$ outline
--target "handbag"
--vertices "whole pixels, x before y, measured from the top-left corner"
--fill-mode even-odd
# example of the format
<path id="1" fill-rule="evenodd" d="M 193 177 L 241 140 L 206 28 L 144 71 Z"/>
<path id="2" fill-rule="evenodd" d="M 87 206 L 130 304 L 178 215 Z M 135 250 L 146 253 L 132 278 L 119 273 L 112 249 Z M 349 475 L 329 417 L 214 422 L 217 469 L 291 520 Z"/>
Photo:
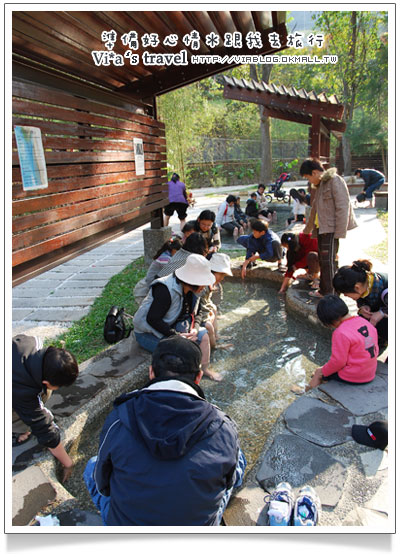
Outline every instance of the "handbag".
<path id="1" fill-rule="evenodd" d="M 107 315 L 105 322 L 103 331 L 104 339 L 110 344 L 118 342 L 124 338 L 129 337 L 130 333 L 134 328 L 130 326 L 127 333 L 126 319 L 127 317 L 132 318 L 130 315 L 125 313 L 124 308 L 119 309 L 117 306 L 112 306 L 110 310 Z"/>

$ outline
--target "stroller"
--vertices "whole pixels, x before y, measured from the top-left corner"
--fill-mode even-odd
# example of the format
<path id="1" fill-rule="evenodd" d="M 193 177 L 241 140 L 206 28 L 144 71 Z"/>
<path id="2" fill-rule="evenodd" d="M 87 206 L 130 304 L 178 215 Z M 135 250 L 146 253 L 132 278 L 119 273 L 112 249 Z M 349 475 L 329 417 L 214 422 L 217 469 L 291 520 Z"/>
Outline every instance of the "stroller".
<path id="1" fill-rule="evenodd" d="M 288 203 L 290 198 L 289 194 L 281 189 L 284 182 L 289 181 L 292 176 L 288 173 L 282 173 L 277 179 L 274 183 L 270 184 L 270 187 L 266 196 L 267 202 L 270 203 L 273 201 L 273 197 L 279 201 L 283 201 L 284 203 Z"/>

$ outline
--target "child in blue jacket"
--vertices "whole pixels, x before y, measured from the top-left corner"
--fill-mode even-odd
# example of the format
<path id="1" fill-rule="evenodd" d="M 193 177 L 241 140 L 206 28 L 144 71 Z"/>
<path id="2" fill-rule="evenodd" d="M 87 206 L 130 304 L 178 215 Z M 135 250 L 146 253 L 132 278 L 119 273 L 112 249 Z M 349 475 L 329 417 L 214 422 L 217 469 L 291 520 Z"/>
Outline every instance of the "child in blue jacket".
<path id="1" fill-rule="evenodd" d="M 253 262 L 257 259 L 261 259 L 270 262 L 278 262 L 278 268 L 281 269 L 282 249 L 278 235 L 268 229 L 268 224 L 264 221 L 257 219 L 251 219 L 250 223 L 252 230 L 252 234 L 239 236 L 237 242 L 246 248 L 246 259 L 242 267 L 242 278 L 245 278 L 246 274 L 246 270 L 249 264 L 253 265 Z"/>

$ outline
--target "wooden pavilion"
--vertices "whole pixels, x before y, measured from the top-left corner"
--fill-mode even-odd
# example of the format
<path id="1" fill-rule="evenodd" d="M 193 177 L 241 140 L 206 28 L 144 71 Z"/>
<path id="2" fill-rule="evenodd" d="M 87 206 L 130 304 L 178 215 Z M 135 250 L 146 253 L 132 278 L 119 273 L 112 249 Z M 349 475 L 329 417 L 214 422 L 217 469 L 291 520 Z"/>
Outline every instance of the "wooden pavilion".
<path id="1" fill-rule="evenodd" d="M 268 84 L 264 82 L 260 83 L 253 80 L 237 79 L 224 76 L 224 98 L 255 103 L 263 106 L 265 116 L 301 123 L 310 126 L 309 133 L 309 156 L 320 159 L 323 164 L 329 164 L 330 154 L 330 141 L 332 132 L 339 140 L 347 125 L 341 121 L 344 111 L 344 106 L 339 103 L 336 95 L 327 96 L 324 92 L 317 95 L 314 91 L 306 92 L 304 88 L 299 90 L 294 87 L 286 87 L 282 85 Z"/>
<path id="2" fill-rule="evenodd" d="M 166 12 L 97 11 L 12 11 L 13 107 L 13 126 L 40 128 L 48 185 L 44 189 L 24 190 L 16 139 L 13 132 L 12 212 L 13 218 L 13 286 L 82 252 L 149 222 L 154 229 L 162 226 L 162 208 L 168 201 L 166 182 L 166 145 L 164 124 L 157 119 L 156 96 L 239 65 L 230 55 L 268 54 L 286 48 L 285 12 L 268 11 L 250 12 L 208 11 Z M 157 56 L 157 65 L 144 64 L 145 51 L 158 55 L 172 54 L 190 59 L 192 55 L 219 55 L 225 57 L 220 63 L 170 64 L 167 57 Z M 260 34 L 262 45 L 251 49 L 244 40 L 240 49 L 223 45 L 225 34 L 246 36 L 250 32 Z M 138 174 L 133 143 L 136 139 L 143 140 L 144 174 Z M 219 38 L 219 45 L 208 46 L 206 37 L 212 34 Z M 268 39 L 273 32 L 282 46 L 272 48 Z M 101 65 L 100 60 L 107 61 L 109 65 Z"/>

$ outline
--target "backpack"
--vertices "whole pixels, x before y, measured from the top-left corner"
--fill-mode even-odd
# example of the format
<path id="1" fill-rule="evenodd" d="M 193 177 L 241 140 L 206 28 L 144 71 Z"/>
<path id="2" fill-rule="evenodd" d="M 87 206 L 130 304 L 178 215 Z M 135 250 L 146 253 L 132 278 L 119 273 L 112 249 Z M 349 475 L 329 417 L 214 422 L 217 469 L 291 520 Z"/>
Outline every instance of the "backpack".
<path id="1" fill-rule="evenodd" d="M 117 306 L 112 306 L 107 316 L 105 321 L 103 335 L 104 333 L 104 338 L 109 344 L 118 342 L 124 338 L 129 336 L 131 331 L 132 331 L 133 327 L 129 327 L 128 333 L 126 335 L 126 325 L 125 321 L 126 317 L 132 317 L 124 312 L 124 308 L 119 309 Z"/>

